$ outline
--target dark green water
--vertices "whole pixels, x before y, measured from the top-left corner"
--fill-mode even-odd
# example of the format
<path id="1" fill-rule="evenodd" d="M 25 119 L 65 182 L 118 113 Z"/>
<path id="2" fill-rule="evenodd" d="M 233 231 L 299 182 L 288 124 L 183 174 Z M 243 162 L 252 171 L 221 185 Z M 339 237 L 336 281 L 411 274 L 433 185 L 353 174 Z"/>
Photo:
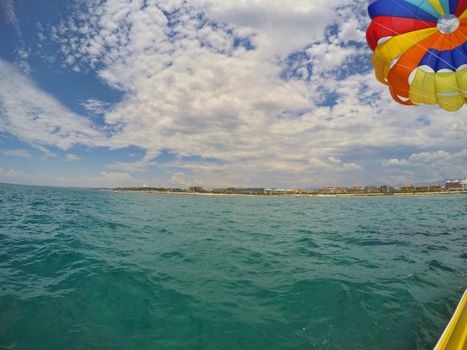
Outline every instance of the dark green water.
<path id="1" fill-rule="evenodd" d="M 467 284 L 467 196 L 388 198 L 288 198 L 165 196 L 5 185 L 0 185 L 0 348 L 11 349 L 396 349 L 431 349 L 441 334 Z"/>

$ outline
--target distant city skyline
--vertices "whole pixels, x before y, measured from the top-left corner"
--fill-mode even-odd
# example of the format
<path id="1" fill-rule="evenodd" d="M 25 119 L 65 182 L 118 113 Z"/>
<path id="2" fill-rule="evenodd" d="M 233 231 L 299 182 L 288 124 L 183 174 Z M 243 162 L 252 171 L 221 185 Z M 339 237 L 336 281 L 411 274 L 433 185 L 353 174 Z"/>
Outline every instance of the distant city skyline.
<path id="1" fill-rule="evenodd" d="M 320 186 L 314 186 L 312 185 L 303 187 L 295 186 L 285 188 L 281 188 L 261 185 L 253 187 L 249 186 L 235 186 L 215 187 L 195 185 L 187 186 L 161 186 L 157 184 L 141 184 L 130 186 L 102 186 L 98 187 L 94 186 L 77 186 L 49 185 L 44 186 L 61 187 L 69 187 L 89 189 L 103 188 L 104 189 L 138 189 L 161 190 L 205 191 L 228 190 L 251 190 L 249 191 L 263 190 L 267 192 L 282 191 L 317 191 L 325 189 L 337 189 L 356 190 L 354 189 L 367 190 L 372 188 L 383 189 L 383 192 L 391 190 L 400 190 L 404 188 L 412 188 L 434 187 L 438 186 L 444 189 L 449 187 L 454 188 L 461 186 L 463 190 L 467 190 L 467 178 L 463 179 L 453 179 L 436 182 L 424 182 L 422 181 L 414 183 L 394 184 L 387 183 L 383 184 L 358 184 L 350 185 L 328 184 Z M 23 185 L 29 185 L 24 183 L 12 182 L 0 182 L 0 184 Z M 34 186 L 42 186 L 40 185 L 31 185 Z"/>
<path id="2" fill-rule="evenodd" d="M 288 188 L 288 189 L 268 187 L 237 187 L 215 188 L 205 188 L 201 186 L 191 186 L 188 188 L 168 188 L 153 186 L 125 187 L 119 187 L 110 189 L 117 191 L 168 193 L 176 193 L 186 194 L 190 193 L 211 194 L 233 194 L 256 195 L 291 195 L 304 194 L 308 195 L 327 194 L 344 194 L 361 195 L 384 194 L 434 193 L 441 193 L 452 192 L 467 193 L 467 179 L 461 180 L 447 181 L 443 184 L 436 183 L 428 184 L 412 184 L 408 183 L 398 186 L 394 186 L 389 184 L 381 185 L 366 185 L 344 186 L 324 186 L 317 188 Z"/>
<path id="3" fill-rule="evenodd" d="M 375 80 L 371 63 L 371 50 L 366 46 L 365 31 L 369 21 L 366 11 L 368 0 L 298 1 L 259 0 L 230 2 L 221 0 L 166 1 L 88 0 L 2 0 L 0 9 L 0 182 L 61 186 L 106 187 L 153 185 L 168 187 L 187 187 L 197 184 L 210 188 L 234 186 L 258 187 L 266 183 L 271 187 L 284 188 L 336 185 L 379 184 L 430 183 L 467 177 L 467 123 L 465 108 L 455 113 L 447 113 L 433 106 L 405 107 L 393 102 L 386 88 Z"/>

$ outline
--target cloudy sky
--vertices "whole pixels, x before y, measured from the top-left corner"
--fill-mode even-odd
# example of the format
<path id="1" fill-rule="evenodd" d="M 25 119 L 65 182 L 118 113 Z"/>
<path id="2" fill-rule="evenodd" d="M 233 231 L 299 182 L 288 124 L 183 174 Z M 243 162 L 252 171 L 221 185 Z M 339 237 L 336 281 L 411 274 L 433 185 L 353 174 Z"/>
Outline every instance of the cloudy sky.
<path id="1" fill-rule="evenodd" d="M 371 54 L 365 42 L 367 0 L 158 0 L 0 0 L 0 182 L 73 186 L 129 186 L 140 185 L 185 187 L 194 184 L 210 187 L 248 186 L 304 187 L 331 185 L 424 183 L 467 176 L 467 120 L 465 109 L 450 114 L 432 106 L 404 107 L 392 102 L 386 88 L 377 83 L 372 73 Z"/>

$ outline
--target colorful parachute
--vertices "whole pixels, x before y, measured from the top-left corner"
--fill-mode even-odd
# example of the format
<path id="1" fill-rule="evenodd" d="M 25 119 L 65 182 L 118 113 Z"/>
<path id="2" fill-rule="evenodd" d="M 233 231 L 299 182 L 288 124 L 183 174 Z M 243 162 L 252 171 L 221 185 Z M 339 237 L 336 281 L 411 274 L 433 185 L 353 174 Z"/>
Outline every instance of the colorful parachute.
<path id="1" fill-rule="evenodd" d="M 379 81 L 387 85 L 394 100 L 404 105 L 435 104 L 448 111 L 456 111 L 463 107 L 467 98 L 467 0 L 372 0 L 369 6 L 368 11 L 372 21 L 367 31 L 367 42 L 374 52 L 373 61 L 376 76 Z"/>

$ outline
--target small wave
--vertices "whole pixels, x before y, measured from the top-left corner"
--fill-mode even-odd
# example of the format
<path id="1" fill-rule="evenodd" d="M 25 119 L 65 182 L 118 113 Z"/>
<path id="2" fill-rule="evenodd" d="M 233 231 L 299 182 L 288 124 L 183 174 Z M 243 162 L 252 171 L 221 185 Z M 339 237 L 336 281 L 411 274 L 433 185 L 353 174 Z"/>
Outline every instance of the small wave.
<path id="1" fill-rule="evenodd" d="M 445 264 L 438 260 L 431 260 L 429 263 L 429 268 L 432 270 L 441 270 L 450 272 L 454 272 L 456 271 Z"/>
<path id="2" fill-rule="evenodd" d="M 319 248 L 319 246 L 313 239 L 305 237 L 297 240 L 295 242 L 300 245 L 304 245 L 309 248 Z"/>

